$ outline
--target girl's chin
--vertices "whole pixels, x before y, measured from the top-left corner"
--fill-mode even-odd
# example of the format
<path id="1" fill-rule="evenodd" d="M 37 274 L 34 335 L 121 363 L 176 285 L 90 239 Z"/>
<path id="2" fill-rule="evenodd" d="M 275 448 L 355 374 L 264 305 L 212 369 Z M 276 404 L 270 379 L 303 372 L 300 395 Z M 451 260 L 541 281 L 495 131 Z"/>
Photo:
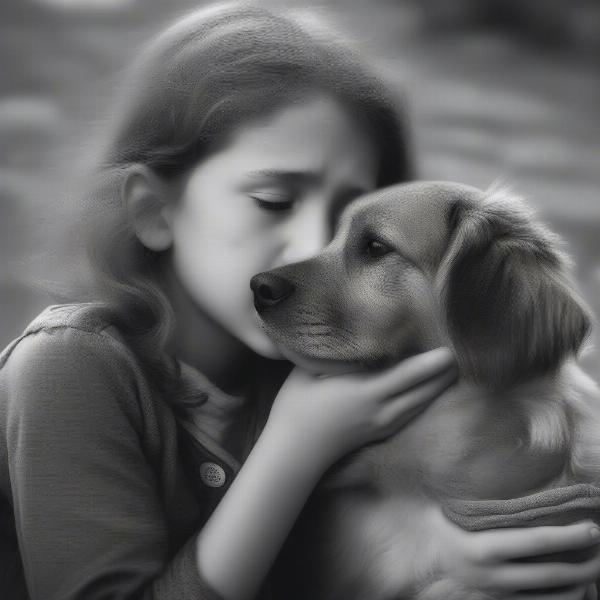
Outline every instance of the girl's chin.
<path id="1" fill-rule="evenodd" d="M 261 330 L 257 332 L 253 332 L 252 339 L 247 342 L 249 347 L 257 354 L 268 359 L 281 360 L 286 358 L 277 345 Z"/>

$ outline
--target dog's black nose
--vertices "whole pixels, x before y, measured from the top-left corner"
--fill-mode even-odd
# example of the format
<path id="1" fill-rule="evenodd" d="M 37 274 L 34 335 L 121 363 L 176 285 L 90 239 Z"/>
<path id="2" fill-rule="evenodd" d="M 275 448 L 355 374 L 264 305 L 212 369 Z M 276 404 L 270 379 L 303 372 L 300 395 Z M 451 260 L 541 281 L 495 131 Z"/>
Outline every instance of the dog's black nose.
<path id="1" fill-rule="evenodd" d="M 264 308 L 276 305 L 292 294 L 295 288 L 293 284 L 281 276 L 269 273 L 261 273 L 251 278 L 250 285 L 254 295 L 254 305 L 259 312 Z"/>

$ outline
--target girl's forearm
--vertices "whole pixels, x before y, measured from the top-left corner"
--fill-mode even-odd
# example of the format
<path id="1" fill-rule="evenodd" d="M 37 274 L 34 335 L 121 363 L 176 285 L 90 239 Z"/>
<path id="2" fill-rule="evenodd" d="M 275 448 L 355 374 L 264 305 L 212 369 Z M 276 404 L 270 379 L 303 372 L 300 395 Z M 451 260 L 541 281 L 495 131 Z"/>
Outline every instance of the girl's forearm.
<path id="1" fill-rule="evenodd" d="M 197 541 L 197 564 L 202 578 L 227 600 L 249 600 L 255 596 L 274 561 L 299 513 L 327 466 L 318 454 L 318 449 L 302 442 L 299 436 L 293 436 L 269 427 L 268 423 L 232 484 L 199 534 Z"/>

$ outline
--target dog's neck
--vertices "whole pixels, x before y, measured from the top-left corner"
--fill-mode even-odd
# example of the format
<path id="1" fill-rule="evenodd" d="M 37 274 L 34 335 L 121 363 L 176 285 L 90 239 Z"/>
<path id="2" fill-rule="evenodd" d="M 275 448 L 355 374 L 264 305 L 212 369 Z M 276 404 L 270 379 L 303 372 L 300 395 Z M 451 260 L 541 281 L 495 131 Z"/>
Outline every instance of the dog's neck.
<path id="1" fill-rule="evenodd" d="M 568 458 L 566 447 L 561 436 L 568 435 L 561 373 L 552 373 L 498 392 L 461 380 L 442 395 L 397 434 L 379 443 L 367 446 L 339 463 L 325 482 L 332 487 L 370 486 L 388 495 L 412 490 L 417 494 L 477 498 L 509 498 L 539 488 L 560 474 Z"/>

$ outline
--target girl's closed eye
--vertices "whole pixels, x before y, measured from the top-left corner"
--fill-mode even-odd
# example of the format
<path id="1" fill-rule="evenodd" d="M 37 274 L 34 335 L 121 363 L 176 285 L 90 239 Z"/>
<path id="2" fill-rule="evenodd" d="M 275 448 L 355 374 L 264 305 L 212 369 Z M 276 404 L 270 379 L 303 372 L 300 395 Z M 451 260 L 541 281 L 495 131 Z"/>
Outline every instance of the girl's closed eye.
<path id="1" fill-rule="evenodd" d="M 251 193 L 250 196 L 255 202 L 260 209 L 271 211 L 283 211 L 291 209 L 295 202 L 295 197 L 290 191 L 284 190 L 276 190 L 262 190 Z"/>

